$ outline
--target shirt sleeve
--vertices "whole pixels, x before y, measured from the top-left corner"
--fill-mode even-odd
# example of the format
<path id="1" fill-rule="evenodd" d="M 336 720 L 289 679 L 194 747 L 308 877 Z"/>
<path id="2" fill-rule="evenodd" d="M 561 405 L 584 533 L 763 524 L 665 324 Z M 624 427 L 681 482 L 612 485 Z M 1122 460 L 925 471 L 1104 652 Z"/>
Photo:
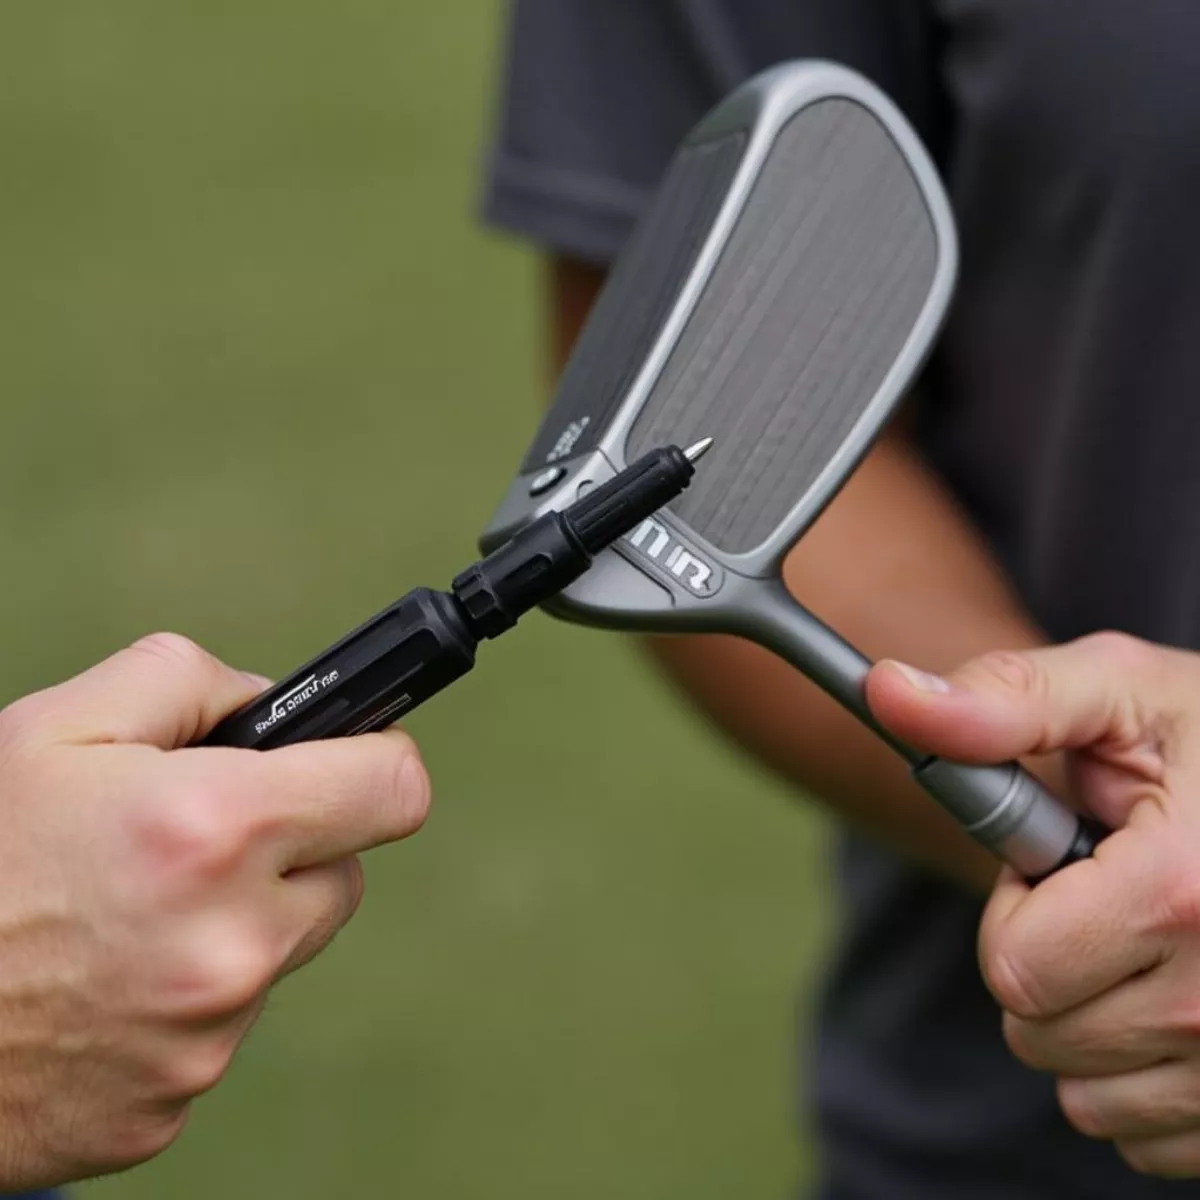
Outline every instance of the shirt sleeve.
<path id="1" fill-rule="evenodd" d="M 613 260 L 683 137 L 710 108 L 746 78 L 782 61 L 804 57 L 833 59 L 865 74 L 895 99 L 936 152 L 937 116 L 932 22 L 916 0 L 675 0 L 509 0 L 500 84 L 485 168 L 481 216 L 491 227 L 526 239 L 546 250 L 604 265 Z"/>

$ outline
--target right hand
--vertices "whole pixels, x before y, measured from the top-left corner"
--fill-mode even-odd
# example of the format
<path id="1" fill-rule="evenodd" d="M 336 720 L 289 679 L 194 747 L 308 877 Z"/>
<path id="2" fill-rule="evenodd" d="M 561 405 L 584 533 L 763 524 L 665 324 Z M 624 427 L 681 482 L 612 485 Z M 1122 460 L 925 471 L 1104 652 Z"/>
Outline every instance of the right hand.
<path id="1" fill-rule="evenodd" d="M 1066 752 L 1077 801 L 1113 831 L 1092 855 L 1031 887 L 1007 868 L 986 909 L 978 943 L 984 978 L 1004 1012 L 1004 1033 L 1013 1051 L 1028 1066 L 1057 1076 L 1060 1103 L 1070 1123 L 1086 1135 L 1110 1141 L 1136 1170 L 1169 1178 L 1200 1178 L 1200 656 L 1107 632 L 1031 652 L 987 654 L 970 661 L 942 680 L 895 664 L 877 664 L 866 685 L 873 712 L 888 728 L 918 748 L 961 761 L 998 762 L 1035 753 Z"/>
<path id="2" fill-rule="evenodd" d="M 228 668 L 182 637 L 156 634 L 73 679 L 18 701 L 0 712 L 0 1140 L 0 1191 L 54 1185 L 136 1165 L 165 1149 L 181 1133 L 191 1100 L 218 1083 L 275 982 L 322 950 L 356 910 L 364 888 L 356 853 L 415 833 L 428 813 L 429 783 L 414 743 L 398 731 L 298 745 L 268 752 L 188 747 L 226 715 L 262 690 L 266 682 Z"/>

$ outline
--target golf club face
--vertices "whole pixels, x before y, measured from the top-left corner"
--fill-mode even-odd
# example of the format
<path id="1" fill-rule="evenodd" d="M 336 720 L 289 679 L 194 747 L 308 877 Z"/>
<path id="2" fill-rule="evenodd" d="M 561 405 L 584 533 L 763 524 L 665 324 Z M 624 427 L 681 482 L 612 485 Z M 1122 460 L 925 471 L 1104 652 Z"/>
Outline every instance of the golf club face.
<path id="1" fill-rule="evenodd" d="M 654 447 L 715 439 L 689 488 L 673 504 L 596 559 L 593 569 L 546 608 L 557 617 L 605 627 L 654 630 L 731 628 L 746 586 L 778 575 L 784 555 L 835 496 L 914 381 L 942 325 L 958 271 L 953 219 L 934 167 L 916 135 L 889 99 L 861 76 L 830 63 L 797 62 L 775 67 L 746 83 L 703 119 L 685 139 L 606 282 L 559 383 L 558 391 L 516 478 L 480 543 L 487 551 L 548 509 L 561 509 Z"/>

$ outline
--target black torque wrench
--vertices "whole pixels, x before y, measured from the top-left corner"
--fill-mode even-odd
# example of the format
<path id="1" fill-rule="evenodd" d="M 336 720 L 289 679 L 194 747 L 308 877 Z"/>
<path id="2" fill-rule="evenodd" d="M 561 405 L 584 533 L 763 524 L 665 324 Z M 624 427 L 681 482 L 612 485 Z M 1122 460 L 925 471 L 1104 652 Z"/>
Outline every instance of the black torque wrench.
<path id="1" fill-rule="evenodd" d="M 570 585 L 588 570 L 595 555 L 633 530 L 685 490 L 694 475 L 694 464 L 712 444 L 707 438 L 685 451 L 673 446 L 652 451 L 606 481 L 590 487 L 568 508 L 544 514 L 455 578 L 447 592 L 418 587 L 222 721 L 200 744 L 265 750 L 300 742 L 361 734 L 386 728 L 473 669 L 479 641 L 496 638 L 514 626 L 522 615 Z M 558 480 L 553 470 L 547 472 L 546 490 Z"/>

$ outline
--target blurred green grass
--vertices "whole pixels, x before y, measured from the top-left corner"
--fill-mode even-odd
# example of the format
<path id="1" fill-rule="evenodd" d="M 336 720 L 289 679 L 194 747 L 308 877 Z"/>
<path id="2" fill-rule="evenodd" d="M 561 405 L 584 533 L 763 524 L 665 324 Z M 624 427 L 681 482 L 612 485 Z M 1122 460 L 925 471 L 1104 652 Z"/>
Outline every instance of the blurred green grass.
<path id="1" fill-rule="evenodd" d="M 237 664 L 279 675 L 412 585 L 443 585 L 465 562 L 534 425 L 544 395 L 537 264 L 525 249 L 485 234 L 474 222 L 480 151 L 495 74 L 500 5 L 481 0 L 445 4 L 67 0 L 8 6 L 0 46 L 0 393 L 4 403 L 0 450 L 0 699 L 55 681 L 153 628 L 182 630 Z M 503 643 L 483 648 L 478 672 L 412 718 L 435 779 L 436 812 L 419 839 L 368 857 L 369 894 L 359 918 L 320 962 L 281 988 L 228 1081 L 199 1105 L 183 1142 L 152 1165 L 80 1190 L 99 1199 L 380 1195 L 513 1198 L 784 1196 L 805 1173 L 806 1148 L 795 1132 L 795 1016 L 808 1010 L 803 983 L 818 967 L 829 920 L 821 819 L 706 733 L 620 640 L 531 617 Z"/>

